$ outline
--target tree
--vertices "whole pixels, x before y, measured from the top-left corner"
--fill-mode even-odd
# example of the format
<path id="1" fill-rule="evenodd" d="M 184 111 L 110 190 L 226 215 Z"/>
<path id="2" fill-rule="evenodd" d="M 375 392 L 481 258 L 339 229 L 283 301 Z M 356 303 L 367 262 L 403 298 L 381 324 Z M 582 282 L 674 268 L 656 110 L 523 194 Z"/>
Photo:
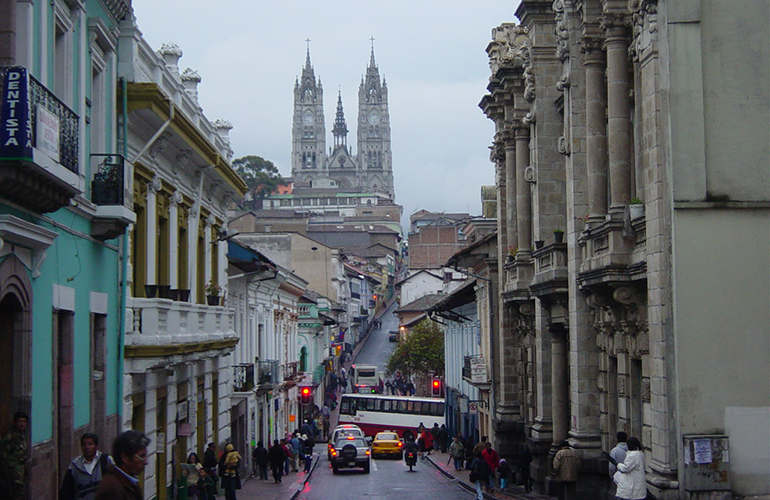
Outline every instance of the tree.
<path id="1" fill-rule="evenodd" d="M 257 208 L 261 206 L 260 201 L 265 197 L 275 192 L 282 180 L 282 178 L 276 166 L 270 161 L 258 156 L 251 155 L 236 159 L 232 163 L 232 167 L 242 178 L 248 186 L 252 199 L 252 208 Z"/>
<path id="2" fill-rule="evenodd" d="M 426 319 L 416 325 L 404 341 L 400 342 L 389 359 L 386 368 L 391 373 L 399 371 L 405 376 L 409 378 L 416 374 L 426 375 L 431 372 L 436 376 L 442 376 L 444 372 L 445 355 L 444 350 L 444 334 L 437 322 Z"/>

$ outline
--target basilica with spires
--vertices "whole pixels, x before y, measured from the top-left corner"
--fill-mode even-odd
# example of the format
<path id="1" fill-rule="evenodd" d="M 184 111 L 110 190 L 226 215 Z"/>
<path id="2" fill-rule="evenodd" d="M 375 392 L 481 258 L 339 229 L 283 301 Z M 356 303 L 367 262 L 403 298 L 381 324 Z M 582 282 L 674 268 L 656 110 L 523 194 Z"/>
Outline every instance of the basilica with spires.
<path id="1" fill-rule="evenodd" d="M 327 149 L 322 82 L 315 75 L 308 48 L 306 60 L 301 77 L 296 80 L 294 88 L 294 104 L 292 128 L 292 177 L 297 184 L 315 188 L 339 189 L 344 191 L 377 194 L 391 201 L 395 198 L 392 164 L 391 137 L 387 83 L 380 76 L 372 47 L 369 65 L 361 81 L 358 94 L 357 151 L 353 151 L 347 140 L 348 128 L 344 114 L 341 93 L 338 93 L 336 113 L 332 130 L 334 144 Z"/>

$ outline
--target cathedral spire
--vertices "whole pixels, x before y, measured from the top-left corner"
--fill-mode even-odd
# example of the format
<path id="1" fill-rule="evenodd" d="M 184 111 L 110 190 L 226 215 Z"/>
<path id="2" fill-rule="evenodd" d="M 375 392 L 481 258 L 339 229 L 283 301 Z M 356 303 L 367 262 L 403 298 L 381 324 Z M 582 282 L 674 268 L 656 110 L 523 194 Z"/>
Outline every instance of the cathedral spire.
<path id="1" fill-rule="evenodd" d="M 335 150 L 340 147 L 346 147 L 346 139 L 348 131 L 345 120 L 341 96 L 341 91 L 338 91 L 338 100 L 333 131 L 334 139 L 334 146 Z"/>

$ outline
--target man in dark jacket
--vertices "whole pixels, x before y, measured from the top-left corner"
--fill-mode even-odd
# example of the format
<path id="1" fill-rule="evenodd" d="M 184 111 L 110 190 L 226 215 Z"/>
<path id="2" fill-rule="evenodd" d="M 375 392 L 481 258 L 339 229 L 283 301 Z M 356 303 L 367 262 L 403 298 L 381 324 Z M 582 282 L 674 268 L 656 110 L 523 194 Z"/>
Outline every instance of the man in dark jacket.
<path id="1" fill-rule="evenodd" d="M 94 500 L 143 500 L 143 495 L 139 483 L 138 477 L 145 468 L 147 461 L 147 447 L 150 441 L 143 433 L 129 429 L 120 435 L 114 440 L 112 454 L 115 464 L 109 466 L 97 490 Z"/>
<path id="2" fill-rule="evenodd" d="M 202 465 L 204 469 L 206 469 L 209 476 L 214 482 L 216 487 L 218 478 L 218 460 L 216 456 L 216 446 L 214 442 L 209 442 L 203 456 L 203 460 Z"/>
<path id="3" fill-rule="evenodd" d="M 108 455 L 101 453 L 98 449 L 99 437 L 93 433 L 84 433 L 80 440 L 82 455 L 75 457 L 72 461 L 64 477 L 59 493 L 59 500 L 92 500 L 101 481 L 104 473 L 111 462 Z"/>
<path id="4" fill-rule="evenodd" d="M 268 480 L 268 474 L 269 452 L 264 446 L 262 441 L 259 441 L 256 448 L 254 449 L 252 457 L 258 469 L 259 473 L 259 480 Z"/>
<path id="5" fill-rule="evenodd" d="M 481 453 L 477 453 L 474 458 L 471 467 L 471 471 L 472 481 L 475 485 L 476 495 L 476 500 L 484 500 L 483 488 L 488 486 L 490 478 L 492 472 L 489 467 L 486 461 L 482 458 Z"/>
<path id="6" fill-rule="evenodd" d="M 275 483 L 280 483 L 282 478 L 284 465 L 286 456 L 284 449 L 276 438 L 268 452 L 268 457 L 271 467 Z"/>

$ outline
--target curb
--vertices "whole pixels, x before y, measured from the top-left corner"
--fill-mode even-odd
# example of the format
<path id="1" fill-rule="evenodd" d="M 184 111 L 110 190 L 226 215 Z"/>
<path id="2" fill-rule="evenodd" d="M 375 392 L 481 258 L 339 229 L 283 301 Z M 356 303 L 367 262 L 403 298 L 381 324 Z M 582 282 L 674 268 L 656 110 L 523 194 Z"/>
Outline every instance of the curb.
<path id="1" fill-rule="evenodd" d="M 310 470 L 306 476 L 301 483 L 294 483 L 297 484 L 301 484 L 301 487 L 297 489 L 297 490 L 290 498 L 290 500 L 295 500 L 310 480 L 314 471 L 318 464 L 320 460 L 320 456 L 314 455 L 315 460 L 312 465 Z"/>
<path id="2" fill-rule="evenodd" d="M 441 473 L 450 479 L 456 480 L 458 484 L 465 489 L 475 494 L 476 492 L 475 486 L 453 475 L 448 471 L 442 468 L 440 465 L 436 464 L 430 456 L 423 457 L 435 468 Z M 488 500 L 499 500 L 499 498 L 490 494 L 486 492 L 483 493 L 484 498 Z"/>

